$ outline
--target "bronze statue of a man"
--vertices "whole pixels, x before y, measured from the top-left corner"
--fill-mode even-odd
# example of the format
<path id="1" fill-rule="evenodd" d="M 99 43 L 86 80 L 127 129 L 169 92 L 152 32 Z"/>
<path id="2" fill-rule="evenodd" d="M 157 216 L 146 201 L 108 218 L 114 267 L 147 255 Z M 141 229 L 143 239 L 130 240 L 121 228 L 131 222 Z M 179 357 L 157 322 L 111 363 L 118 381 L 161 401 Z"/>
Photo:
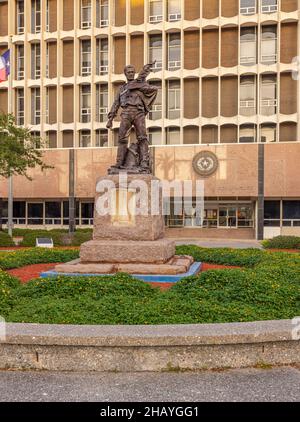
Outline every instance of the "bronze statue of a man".
<path id="1" fill-rule="evenodd" d="M 153 63 L 144 66 L 135 80 L 135 68 L 131 64 L 125 67 L 124 72 L 128 82 L 121 86 L 108 116 L 107 128 L 112 130 L 113 120 L 117 114 L 120 107 L 122 109 L 118 140 L 118 148 L 116 164 L 109 169 L 109 174 L 116 174 L 121 170 L 129 172 L 151 174 L 150 163 L 149 144 L 146 129 L 145 118 L 156 98 L 157 94 L 157 87 L 153 86 L 146 82 L 146 78 L 150 74 Z M 128 140 L 132 127 L 134 127 L 137 139 L 137 146 L 132 151 L 128 147 Z M 127 157 L 130 152 L 136 159 L 134 163 Z"/>

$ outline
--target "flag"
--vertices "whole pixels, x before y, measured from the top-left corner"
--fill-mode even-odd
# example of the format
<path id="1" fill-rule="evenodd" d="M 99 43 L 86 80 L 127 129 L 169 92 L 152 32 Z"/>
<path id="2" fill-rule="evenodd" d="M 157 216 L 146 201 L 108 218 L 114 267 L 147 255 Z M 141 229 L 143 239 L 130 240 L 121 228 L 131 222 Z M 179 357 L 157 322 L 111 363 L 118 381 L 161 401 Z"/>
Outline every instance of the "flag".
<path id="1" fill-rule="evenodd" d="M 0 82 L 5 81 L 8 79 L 8 75 L 10 74 L 10 50 L 8 50 L 1 56 L 0 57 Z"/>

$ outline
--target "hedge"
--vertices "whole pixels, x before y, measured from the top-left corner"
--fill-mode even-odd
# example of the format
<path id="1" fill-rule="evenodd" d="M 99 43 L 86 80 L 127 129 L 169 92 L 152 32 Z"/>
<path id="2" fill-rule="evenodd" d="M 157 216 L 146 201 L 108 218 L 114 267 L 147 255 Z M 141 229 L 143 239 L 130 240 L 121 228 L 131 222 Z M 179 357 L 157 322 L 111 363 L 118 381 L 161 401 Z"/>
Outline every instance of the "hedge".
<path id="1" fill-rule="evenodd" d="M 184 245 L 176 247 L 176 253 L 180 255 L 191 255 L 196 261 L 201 262 L 214 263 L 224 265 L 243 266 L 248 267 L 252 267 L 260 262 L 264 259 L 265 252 L 258 249 L 251 248 L 247 249 L 218 248 L 203 248 L 193 245 Z"/>
<path id="2" fill-rule="evenodd" d="M 20 245 L 24 247 L 34 247 L 36 244 L 36 237 L 48 237 L 52 238 L 55 246 L 79 246 L 83 243 L 87 241 L 92 239 L 92 230 L 86 231 L 77 231 L 71 235 L 67 232 L 57 231 L 47 231 L 43 230 L 37 231 L 35 230 L 30 232 L 24 233 L 23 240 Z"/>
<path id="3" fill-rule="evenodd" d="M 12 239 L 6 232 L 0 231 L 0 247 L 6 247 L 15 246 L 15 245 Z"/>
<path id="4" fill-rule="evenodd" d="M 28 265 L 44 263 L 55 263 L 68 262 L 75 259 L 79 257 L 79 250 L 64 250 L 54 249 L 34 248 L 36 249 L 20 250 L 8 253 L 4 252 L 0 252 L 0 269 L 5 270 L 11 269 L 18 268 Z"/>
<path id="5" fill-rule="evenodd" d="M 277 236 L 272 239 L 268 240 L 264 240 L 262 243 L 265 249 L 299 249 L 300 251 L 300 237 L 292 236 Z"/>

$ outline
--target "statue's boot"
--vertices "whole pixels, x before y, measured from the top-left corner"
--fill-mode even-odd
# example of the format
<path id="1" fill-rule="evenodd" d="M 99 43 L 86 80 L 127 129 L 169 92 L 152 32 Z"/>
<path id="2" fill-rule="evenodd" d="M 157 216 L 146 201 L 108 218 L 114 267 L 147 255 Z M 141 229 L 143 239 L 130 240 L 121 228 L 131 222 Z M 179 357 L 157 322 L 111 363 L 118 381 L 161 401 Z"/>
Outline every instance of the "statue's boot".
<path id="1" fill-rule="evenodd" d="M 127 143 L 119 143 L 117 154 L 116 164 L 112 167 L 118 168 L 122 168 L 124 165 L 126 157 L 127 151 Z"/>
<path id="2" fill-rule="evenodd" d="M 140 165 L 141 169 L 146 172 L 151 172 L 150 169 L 150 158 L 149 147 L 149 143 L 147 138 L 142 138 L 144 139 L 139 140 L 138 146 L 139 145 Z"/>

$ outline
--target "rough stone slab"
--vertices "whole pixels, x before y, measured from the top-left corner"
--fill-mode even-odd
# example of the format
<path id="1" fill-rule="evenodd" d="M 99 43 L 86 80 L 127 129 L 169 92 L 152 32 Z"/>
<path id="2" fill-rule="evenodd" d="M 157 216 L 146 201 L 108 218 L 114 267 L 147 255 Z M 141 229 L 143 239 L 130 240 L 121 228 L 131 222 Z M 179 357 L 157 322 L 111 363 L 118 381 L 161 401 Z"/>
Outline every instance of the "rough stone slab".
<path id="1" fill-rule="evenodd" d="M 80 260 L 75 260 L 69 263 L 61 264 L 55 266 L 55 271 L 59 273 L 94 274 L 112 274 L 120 272 L 131 274 L 168 275 L 184 274 L 188 272 L 193 262 L 193 258 L 186 256 L 175 256 L 164 264 L 141 264 L 137 263 L 133 264 L 122 264 L 114 263 L 116 264 L 94 263 L 81 263 Z"/>
<path id="2" fill-rule="evenodd" d="M 173 257 L 175 253 L 175 242 L 168 239 L 162 239 L 154 241 L 125 241 L 103 240 L 93 240 L 85 243 L 81 246 L 80 253 L 80 258 L 82 263 L 143 263 L 164 264 Z"/>
<path id="3" fill-rule="evenodd" d="M 128 175 L 126 188 L 136 190 L 137 186 L 129 185 L 133 182 L 137 184 L 142 182 L 146 187 L 144 201 L 148 215 L 135 215 L 133 223 L 128 225 L 121 225 L 113 221 L 111 214 L 103 215 L 99 215 L 95 205 L 94 216 L 94 224 L 93 239 L 97 240 L 101 239 L 122 240 L 130 239 L 131 240 L 155 240 L 163 238 L 165 230 L 164 217 L 162 214 L 162 191 L 160 188 L 158 199 L 160 213 L 157 215 L 151 215 L 152 187 L 153 182 L 160 182 L 159 179 L 151 175 Z M 118 175 L 109 175 L 99 178 L 97 181 L 97 187 L 104 182 L 112 183 L 115 188 L 122 188 L 122 183 Z M 98 201 L 103 195 L 108 195 L 108 192 L 101 192 L 96 193 L 95 201 L 96 206 Z M 143 195 L 136 194 L 140 197 Z M 108 208 L 108 202 L 106 206 Z"/>
<path id="4" fill-rule="evenodd" d="M 118 272 L 123 272 L 131 274 L 156 275 L 154 274 L 161 275 L 170 275 L 183 274 L 187 272 L 185 265 L 174 265 L 166 263 L 167 264 L 121 264 L 117 265 Z"/>
<path id="5" fill-rule="evenodd" d="M 116 266 L 113 264 L 83 264 L 79 263 L 73 264 L 68 263 L 66 264 L 60 264 L 55 266 L 55 271 L 59 272 L 60 273 L 74 273 L 84 274 L 88 273 L 111 274 L 115 273 L 117 270 Z"/>

